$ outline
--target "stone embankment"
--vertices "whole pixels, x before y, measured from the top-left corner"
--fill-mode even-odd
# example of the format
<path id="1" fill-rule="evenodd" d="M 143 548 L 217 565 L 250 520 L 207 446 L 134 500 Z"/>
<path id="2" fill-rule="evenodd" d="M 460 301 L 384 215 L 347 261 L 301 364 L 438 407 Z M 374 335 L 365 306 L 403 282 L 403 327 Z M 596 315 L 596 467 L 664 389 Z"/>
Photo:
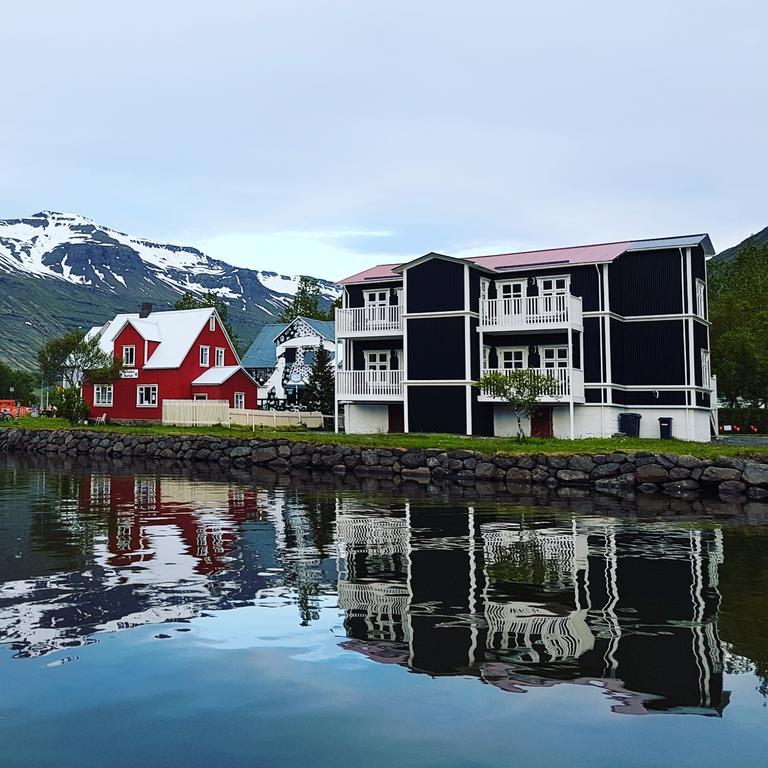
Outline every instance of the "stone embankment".
<path id="1" fill-rule="evenodd" d="M 566 455 L 530 454 L 516 456 L 488 455 L 471 450 L 364 448 L 330 443 L 316 444 L 287 440 L 247 440 L 216 437 L 139 435 L 79 430 L 35 430 L 9 428 L 0 430 L 0 451 L 15 451 L 69 456 L 86 455 L 96 458 L 136 458 L 215 463 L 241 468 L 263 465 L 280 474 L 308 470 L 325 470 L 340 474 L 456 484 L 467 487 L 482 483 L 492 483 L 512 490 L 536 484 L 590 488 L 607 494 L 656 493 L 689 498 L 705 493 L 731 499 L 746 498 L 768 502 L 768 463 L 725 457 L 702 459 L 689 455 L 660 454 L 640 451 Z"/>

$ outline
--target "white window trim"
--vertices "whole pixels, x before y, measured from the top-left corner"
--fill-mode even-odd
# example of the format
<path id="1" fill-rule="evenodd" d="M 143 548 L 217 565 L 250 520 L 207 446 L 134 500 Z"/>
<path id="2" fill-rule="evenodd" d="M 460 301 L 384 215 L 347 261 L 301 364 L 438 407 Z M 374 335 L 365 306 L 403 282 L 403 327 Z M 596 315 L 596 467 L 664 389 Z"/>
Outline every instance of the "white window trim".
<path id="1" fill-rule="evenodd" d="M 114 386 L 111 384 L 94 384 L 93 403 L 95 407 L 112 407 L 114 403 Z M 98 402 L 97 391 L 101 388 L 105 388 L 109 394 L 109 402 Z"/>
<path id="2" fill-rule="evenodd" d="M 225 365 L 225 361 L 226 349 L 222 347 L 215 347 L 215 367 L 222 367 Z M 221 361 L 219 364 L 219 356 L 221 356 Z"/>
<path id="3" fill-rule="evenodd" d="M 136 407 L 141 408 L 157 408 L 159 404 L 159 393 L 157 384 L 142 384 L 137 386 L 136 391 Z M 154 389 L 155 395 L 154 399 L 156 403 L 140 403 L 140 395 L 141 389 L 151 388 Z"/>
<path id="4" fill-rule="evenodd" d="M 369 289 L 364 291 L 364 302 L 366 307 L 374 307 L 389 306 L 389 289 L 379 289 L 371 290 Z M 370 299 L 370 294 L 376 294 L 377 298 L 372 301 Z M 384 300 L 378 298 L 378 294 L 384 293 Z"/>
<path id="5" fill-rule="evenodd" d="M 711 380 L 712 376 L 711 371 L 711 358 L 710 351 L 706 349 L 701 349 L 701 365 L 702 387 L 711 388 Z"/>
<path id="6" fill-rule="evenodd" d="M 198 401 L 207 401 L 208 399 L 208 394 L 206 393 L 193 393 L 193 398 L 191 399 Z"/>
<path id="7" fill-rule="evenodd" d="M 496 295 L 498 299 L 502 299 L 502 287 L 508 285 L 521 285 L 521 295 L 519 298 L 526 298 L 527 292 L 526 288 L 527 286 L 527 278 L 520 278 L 518 279 L 511 279 L 497 280 L 495 281 L 496 291 Z M 509 298 L 518 298 L 510 296 Z"/>
<path id="8" fill-rule="evenodd" d="M 560 274 L 561 275 L 541 276 L 536 278 L 539 295 L 555 295 L 570 294 L 570 275 L 566 275 Z M 565 288 L 561 291 L 554 289 L 545 293 L 542 285 L 543 281 L 553 281 L 553 283 L 558 280 L 565 280 Z"/>
<path id="9" fill-rule="evenodd" d="M 571 354 L 567 344 L 557 344 L 555 345 L 545 345 L 539 347 L 540 365 L 541 370 L 545 368 L 545 351 L 550 350 L 566 350 L 566 365 L 562 367 L 564 369 L 571 368 Z M 556 369 L 561 367 L 556 365 L 555 368 Z"/>
<path id="10" fill-rule="evenodd" d="M 234 392 L 233 402 L 234 408 L 240 410 L 245 409 L 245 398 L 246 396 L 244 392 Z M 238 399 L 241 399 L 242 401 L 240 405 L 238 405 Z"/>
<path id="11" fill-rule="evenodd" d="M 210 367 L 210 346 L 201 345 L 199 349 L 199 363 L 200 367 Z M 203 354 L 205 350 L 205 363 L 203 360 Z"/>
<path id="12" fill-rule="evenodd" d="M 370 362 L 369 359 L 369 355 L 386 355 L 386 367 L 384 370 L 391 370 L 391 354 L 392 350 L 363 350 L 363 356 L 365 364 L 365 370 L 381 370 L 383 369 L 377 368 L 373 369 L 369 367 Z M 377 360 L 376 366 L 382 364 Z"/>
<path id="13" fill-rule="evenodd" d="M 491 347 L 488 345 L 483 345 L 482 354 L 482 371 L 484 372 L 490 370 L 490 355 Z"/>
<path id="14" fill-rule="evenodd" d="M 212 332 L 216 330 L 216 319 L 215 315 L 211 315 L 210 319 L 209 320 L 209 331 L 213 331 Z"/>
<path id="15" fill-rule="evenodd" d="M 135 345 L 123 345 L 122 350 L 122 359 L 124 367 L 131 368 L 135 367 L 136 363 L 136 349 Z M 131 354 L 132 358 L 131 362 L 126 362 L 126 351 L 131 349 Z"/>
<path id="16" fill-rule="evenodd" d="M 696 303 L 696 315 L 702 319 L 706 319 L 706 282 L 700 278 L 696 278 L 696 289 L 695 293 Z"/>
<path id="17" fill-rule="evenodd" d="M 481 277 L 479 283 L 480 287 L 479 291 L 480 295 L 480 300 L 486 300 L 489 298 L 491 281 L 487 278 Z"/>
<path id="18" fill-rule="evenodd" d="M 496 348 L 497 358 L 497 370 L 521 370 L 529 368 L 528 351 L 528 346 L 505 346 Z M 514 368 L 504 368 L 503 363 L 503 354 L 506 352 L 521 352 L 523 356 L 523 367 L 518 369 Z"/>

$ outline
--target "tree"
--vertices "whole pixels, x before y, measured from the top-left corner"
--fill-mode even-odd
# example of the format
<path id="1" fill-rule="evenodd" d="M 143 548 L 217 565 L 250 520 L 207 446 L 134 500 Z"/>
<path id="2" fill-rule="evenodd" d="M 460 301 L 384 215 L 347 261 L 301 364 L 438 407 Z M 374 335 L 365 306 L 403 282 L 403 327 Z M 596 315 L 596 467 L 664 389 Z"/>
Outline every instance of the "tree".
<path id="1" fill-rule="evenodd" d="M 43 381 L 47 385 L 56 383 L 66 387 L 81 387 L 87 372 L 89 382 L 98 383 L 106 383 L 119 377 L 123 365 L 110 354 L 102 351 L 97 337 L 85 340 L 86 333 L 81 329 L 76 329 L 48 341 L 38 352 L 38 361 Z"/>
<path id="2" fill-rule="evenodd" d="M 324 310 L 320 307 L 321 298 L 320 285 L 316 279 L 310 277 L 302 276 L 299 280 L 296 293 L 291 301 L 283 310 L 278 318 L 281 323 L 289 323 L 300 316 L 311 319 L 328 320 L 334 319 L 332 306 L 329 312 Z"/>
<path id="3" fill-rule="evenodd" d="M 88 417 L 88 407 L 82 396 L 81 386 L 71 386 L 65 387 L 57 386 L 50 399 L 51 404 L 56 407 L 58 415 L 66 419 L 72 424 L 78 424 Z"/>
<path id="4" fill-rule="evenodd" d="M 217 312 L 221 321 L 225 328 L 234 346 L 237 347 L 239 343 L 239 338 L 229 320 L 229 305 L 219 296 L 210 291 L 200 298 L 190 292 L 186 292 L 174 305 L 174 310 L 182 310 L 208 308 L 214 308 Z"/>
<path id="5" fill-rule="evenodd" d="M 718 393 L 732 406 L 743 404 L 762 407 L 768 403 L 768 306 L 764 298 L 768 295 L 768 245 L 759 245 L 754 241 L 749 241 L 732 260 L 709 262 L 709 318 L 711 322 L 711 346 L 713 369 L 717 377 Z"/>
<path id="6" fill-rule="evenodd" d="M 28 403 L 36 399 L 36 391 L 37 382 L 34 375 L 26 371 L 17 370 L 4 363 L 0 362 L 0 399 L 13 399 L 24 403 Z"/>
<path id="7" fill-rule="evenodd" d="M 506 400 L 511 407 L 516 416 L 518 428 L 518 441 L 525 439 L 522 423 L 524 417 L 530 418 L 542 397 L 547 396 L 557 397 L 558 382 L 551 374 L 543 374 L 533 369 L 513 369 L 505 372 L 493 371 L 483 375 L 477 385 L 484 394 Z"/>
<path id="8" fill-rule="evenodd" d="M 330 352 L 322 346 L 318 346 L 315 350 L 314 358 L 305 389 L 303 399 L 304 405 L 313 410 L 318 410 L 324 414 L 333 413 L 335 405 L 335 377 Z"/>

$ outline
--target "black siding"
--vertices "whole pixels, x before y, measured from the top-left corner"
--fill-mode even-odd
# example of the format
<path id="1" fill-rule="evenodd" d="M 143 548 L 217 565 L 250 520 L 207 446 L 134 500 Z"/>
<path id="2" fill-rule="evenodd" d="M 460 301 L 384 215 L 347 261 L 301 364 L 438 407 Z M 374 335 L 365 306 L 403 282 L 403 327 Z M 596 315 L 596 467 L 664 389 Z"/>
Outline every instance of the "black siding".
<path id="1" fill-rule="evenodd" d="M 474 380 L 479 379 L 480 373 L 480 353 L 479 349 L 480 343 L 480 335 L 477 331 L 479 320 L 473 317 L 470 320 L 470 377 Z"/>
<path id="2" fill-rule="evenodd" d="M 441 318 L 407 319 L 408 345 L 408 367 L 407 378 L 417 380 L 465 379 L 464 326 L 465 321 L 463 316 Z"/>
<path id="3" fill-rule="evenodd" d="M 351 342 L 352 346 L 352 370 L 365 370 L 364 351 L 385 350 L 400 350 L 402 359 L 402 342 L 391 340 L 374 340 L 356 339 Z M 390 367 L 395 367 L 396 357 L 393 353 L 390 357 Z"/>
<path id="4" fill-rule="evenodd" d="M 464 264 L 454 263 L 436 257 L 407 270 L 407 298 L 406 303 L 407 311 L 411 313 L 460 310 L 464 310 Z"/>
<path id="5" fill-rule="evenodd" d="M 474 435 L 489 436 L 493 436 L 494 430 L 493 405 L 489 403 L 478 403 L 479 390 L 473 387 L 472 394 L 472 431 Z"/>
<path id="6" fill-rule="evenodd" d="M 661 314 L 680 314 L 683 310 L 682 294 L 683 290 L 683 277 L 680 252 L 674 249 L 655 251 L 645 251 L 623 254 L 609 266 L 610 309 L 615 313 L 625 316 L 656 315 Z"/>
<path id="7" fill-rule="evenodd" d="M 585 382 L 603 382 L 601 368 L 600 351 L 601 347 L 600 342 L 600 335 L 601 331 L 599 318 L 584 318 L 584 370 Z"/>
<path id="8" fill-rule="evenodd" d="M 686 363 L 683 355 L 684 323 L 680 320 L 636 322 L 625 322 L 611 319 L 611 353 L 612 377 L 614 382 L 622 385 L 665 384 L 685 384 Z"/>
<path id="9" fill-rule="evenodd" d="M 466 388 L 462 386 L 408 386 L 408 420 L 410 432 L 444 432 L 460 434 L 466 434 L 467 430 L 466 419 Z"/>
<path id="10" fill-rule="evenodd" d="M 704 324 L 694 321 L 693 325 L 694 335 L 694 343 L 693 352 L 694 356 L 695 384 L 702 387 L 702 367 L 701 350 L 708 350 L 708 339 L 707 328 Z"/>
<path id="11" fill-rule="evenodd" d="M 397 304 L 397 294 L 396 289 L 403 287 L 401 282 L 394 283 L 390 282 L 381 283 L 371 282 L 370 284 L 356 285 L 350 285 L 346 286 L 348 301 L 347 308 L 354 308 L 365 306 L 364 297 L 364 291 L 371 290 L 389 290 L 390 294 L 390 304 L 394 305 Z"/>

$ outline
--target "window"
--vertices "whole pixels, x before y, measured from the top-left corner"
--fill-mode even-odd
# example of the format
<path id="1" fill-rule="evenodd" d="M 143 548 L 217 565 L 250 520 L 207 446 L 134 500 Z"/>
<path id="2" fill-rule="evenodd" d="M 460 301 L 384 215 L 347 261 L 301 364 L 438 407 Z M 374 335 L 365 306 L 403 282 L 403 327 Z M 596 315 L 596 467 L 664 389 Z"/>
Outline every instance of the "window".
<path id="1" fill-rule="evenodd" d="M 216 322 L 215 315 L 211 315 L 210 319 L 209 320 L 209 331 L 213 331 L 212 332 L 216 330 Z"/>
<path id="2" fill-rule="evenodd" d="M 221 367 L 225 365 L 225 349 L 216 347 L 215 352 L 215 367 Z"/>
<path id="3" fill-rule="evenodd" d="M 385 291 L 365 291 L 365 302 L 366 306 L 388 306 L 388 291 L 384 290 Z"/>
<path id="4" fill-rule="evenodd" d="M 208 397 L 207 393 L 197 393 L 193 394 L 193 400 L 197 400 L 204 401 L 208 400 Z"/>
<path id="5" fill-rule="evenodd" d="M 210 347 L 206 346 L 201 346 L 199 352 L 199 362 L 201 367 L 208 367 L 210 364 L 209 360 L 210 354 Z"/>
<path id="6" fill-rule="evenodd" d="M 487 300 L 489 297 L 490 281 L 486 278 L 480 278 L 480 284 L 479 282 L 480 290 L 480 300 L 483 301 Z"/>
<path id="7" fill-rule="evenodd" d="M 513 348 L 498 348 L 497 351 L 499 368 L 506 370 L 515 369 L 522 369 L 527 367 L 527 362 L 526 355 L 527 349 L 523 347 L 517 347 Z"/>
<path id="8" fill-rule="evenodd" d="M 563 294 L 568 292 L 569 282 L 569 278 L 564 276 L 559 277 L 545 278 L 538 278 L 539 293 L 542 295 Z"/>
<path id="9" fill-rule="evenodd" d="M 122 351 L 122 355 L 123 365 L 127 367 L 135 367 L 135 345 L 130 345 L 128 346 L 123 346 Z"/>
<path id="10" fill-rule="evenodd" d="M 711 388 L 711 379 L 710 356 L 710 352 L 702 348 L 701 353 L 702 381 L 702 386 L 706 388 Z"/>
<path id="11" fill-rule="evenodd" d="M 245 409 L 245 393 L 241 392 L 235 392 L 234 397 L 234 409 Z"/>
<path id="12" fill-rule="evenodd" d="M 490 368 L 490 346 L 484 345 L 483 348 L 482 367 L 483 371 L 488 371 Z"/>
<path id="13" fill-rule="evenodd" d="M 304 365 L 309 366 L 313 365 L 315 358 L 315 350 L 305 350 L 303 354 L 303 361 Z"/>
<path id="14" fill-rule="evenodd" d="M 94 387 L 94 406 L 111 407 L 113 404 L 113 385 L 101 384 L 96 384 Z"/>
<path id="15" fill-rule="evenodd" d="M 705 303 L 705 284 L 703 280 L 697 278 L 696 283 L 696 314 L 702 318 L 706 318 Z"/>
<path id="16" fill-rule="evenodd" d="M 384 371 L 389 370 L 390 354 L 389 350 L 384 351 L 364 351 L 364 355 L 366 370 L 373 370 Z"/>
<path id="17" fill-rule="evenodd" d="M 526 280 L 516 280 L 512 281 L 505 281 L 503 282 L 497 281 L 497 297 L 503 299 L 519 299 L 525 296 L 526 292 L 525 288 L 526 284 Z"/>
<path id="18" fill-rule="evenodd" d="M 543 368 L 548 369 L 565 368 L 569 368 L 569 359 L 567 345 L 560 347 L 546 347 L 542 348 L 541 360 Z"/>
<path id="19" fill-rule="evenodd" d="M 151 385 L 141 385 L 137 387 L 137 407 L 156 407 L 158 399 L 158 387 L 155 383 Z"/>

